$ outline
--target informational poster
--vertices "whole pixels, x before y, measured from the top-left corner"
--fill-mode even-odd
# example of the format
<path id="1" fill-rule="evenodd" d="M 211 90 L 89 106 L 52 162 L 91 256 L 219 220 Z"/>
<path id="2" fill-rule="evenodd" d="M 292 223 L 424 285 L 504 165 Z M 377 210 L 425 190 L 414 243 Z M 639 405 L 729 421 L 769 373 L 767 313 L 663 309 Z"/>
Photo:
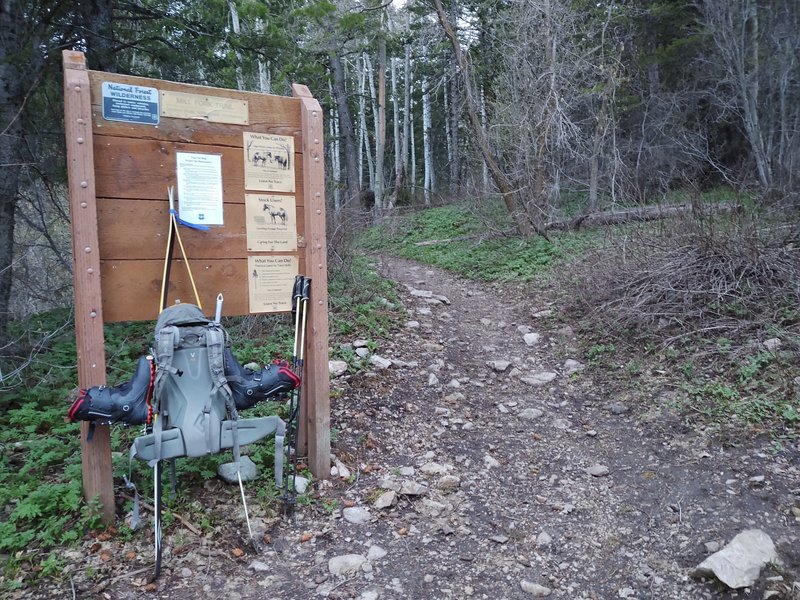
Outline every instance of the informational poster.
<path id="1" fill-rule="evenodd" d="M 294 256 L 248 256 L 249 313 L 286 312 L 291 310 L 291 298 L 295 278 L 298 273 L 298 259 Z"/>
<path id="2" fill-rule="evenodd" d="M 181 219 L 189 223 L 201 225 L 224 225 L 221 155 L 217 154 L 176 152 L 178 195 Z"/>
<path id="3" fill-rule="evenodd" d="M 263 191 L 290 192 L 295 192 L 294 141 L 294 137 L 250 132 L 244 132 L 243 137 L 245 184 L 245 190 Z"/>
<path id="4" fill-rule="evenodd" d="M 146 87 L 112 82 L 102 82 L 103 118 L 107 120 L 142 124 L 159 125 L 159 97 L 157 88 Z"/>
<path id="5" fill-rule="evenodd" d="M 162 90 L 160 94 L 161 105 L 160 106 L 161 116 L 174 118 L 202 120 L 207 122 L 245 125 L 249 125 L 248 101 L 246 100 Z"/>
<path id="6" fill-rule="evenodd" d="M 297 250 L 297 230 L 295 200 L 294 196 L 284 196 L 260 194 L 245 194 L 247 250 L 259 252 L 292 251 Z"/>

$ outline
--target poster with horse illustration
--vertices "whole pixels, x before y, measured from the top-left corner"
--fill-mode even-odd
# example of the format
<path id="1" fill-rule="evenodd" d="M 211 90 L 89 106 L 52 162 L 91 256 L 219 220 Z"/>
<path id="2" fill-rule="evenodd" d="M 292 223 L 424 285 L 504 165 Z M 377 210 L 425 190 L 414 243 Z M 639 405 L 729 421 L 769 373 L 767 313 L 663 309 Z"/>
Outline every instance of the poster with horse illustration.
<path id="1" fill-rule="evenodd" d="M 245 177 L 245 189 L 259 191 L 295 192 L 294 137 L 250 132 L 243 132 L 244 165 Z"/>
<path id="2" fill-rule="evenodd" d="M 297 250 L 297 238 L 296 205 L 294 196 L 257 194 L 245 194 L 247 250 L 254 252 L 292 252 Z"/>

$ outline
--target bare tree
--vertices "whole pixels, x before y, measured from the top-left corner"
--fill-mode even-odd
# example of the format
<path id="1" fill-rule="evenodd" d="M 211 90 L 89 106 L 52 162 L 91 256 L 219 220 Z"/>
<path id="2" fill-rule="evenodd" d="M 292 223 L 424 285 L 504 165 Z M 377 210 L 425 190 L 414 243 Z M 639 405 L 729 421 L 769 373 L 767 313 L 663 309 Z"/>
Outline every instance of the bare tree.
<path id="1" fill-rule="evenodd" d="M 744 132 L 751 150 L 758 181 L 763 190 L 796 189 L 796 174 L 800 160 L 800 65 L 796 52 L 800 44 L 800 11 L 795 0 L 773 0 L 768 3 L 751 0 L 704 0 L 695 4 L 712 39 L 716 53 L 710 57 L 708 72 L 719 80 L 712 93 L 715 102 L 735 114 Z"/>

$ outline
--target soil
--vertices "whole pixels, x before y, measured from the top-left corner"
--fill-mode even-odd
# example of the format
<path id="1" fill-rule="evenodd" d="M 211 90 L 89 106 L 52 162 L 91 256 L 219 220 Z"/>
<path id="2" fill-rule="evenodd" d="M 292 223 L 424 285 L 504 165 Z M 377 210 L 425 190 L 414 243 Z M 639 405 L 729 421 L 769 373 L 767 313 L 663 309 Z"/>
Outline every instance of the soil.
<path id="1" fill-rule="evenodd" d="M 368 599 L 491 598 L 648 599 L 800 598 L 800 521 L 791 509 L 800 507 L 800 446 L 796 437 L 778 445 L 773 437 L 754 437 L 743 431 L 724 436 L 679 410 L 667 378 L 649 370 L 634 387 L 597 368 L 566 363 L 580 358 L 574 332 L 549 316 L 547 299 L 528 289 L 461 280 L 445 272 L 394 258 L 380 258 L 382 272 L 396 281 L 410 322 L 374 351 L 395 364 L 334 379 L 332 405 L 333 455 L 350 473 L 314 483 L 314 503 L 299 506 L 292 520 L 275 515 L 276 506 L 260 504 L 252 484 L 247 489 L 260 549 L 249 544 L 237 489 L 214 480 L 195 492 L 197 511 L 185 518 L 196 525 L 205 512 L 216 526 L 199 538 L 176 521 L 166 529 L 164 568 L 156 583 L 146 584 L 154 555 L 147 535 L 126 540 L 114 535 L 87 540 L 82 551 L 68 552 L 68 578 L 18 593 L 21 598 L 61 598 L 268 599 L 355 598 Z M 692 568 L 743 530 L 760 528 L 772 538 L 784 565 L 766 567 L 754 587 L 731 591 L 719 582 L 691 578 Z M 377 509 L 375 500 L 390 501 L 394 489 L 396 505 Z M 526 330 L 539 335 L 538 343 L 525 343 Z"/>

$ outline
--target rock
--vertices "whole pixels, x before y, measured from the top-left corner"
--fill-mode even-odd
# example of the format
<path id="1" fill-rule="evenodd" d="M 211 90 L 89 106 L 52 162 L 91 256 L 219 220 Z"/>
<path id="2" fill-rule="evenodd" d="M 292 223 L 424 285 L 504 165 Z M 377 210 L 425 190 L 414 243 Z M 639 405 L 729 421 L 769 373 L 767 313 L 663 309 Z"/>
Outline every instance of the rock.
<path id="1" fill-rule="evenodd" d="M 537 546 L 541 547 L 548 546 L 552 543 L 553 539 L 547 532 L 542 531 L 536 538 L 536 542 Z"/>
<path id="2" fill-rule="evenodd" d="M 387 555 L 387 551 L 381 547 L 373 544 L 369 549 L 367 556 L 367 559 L 371 561 L 379 560 L 383 558 Z"/>
<path id="3" fill-rule="evenodd" d="M 443 465 L 433 462 L 429 462 L 420 467 L 420 471 L 425 474 L 430 475 L 442 475 L 447 474 L 451 469 L 452 471 L 452 466 L 448 465 Z"/>
<path id="4" fill-rule="evenodd" d="M 709 541 L 711 542 L 706 542 L 704 545 L 706 549 L 707 552 L 712 553 L 719 551 L 720 547 L 719 543 L 715 541 Z"/>
<path id="5" fill-rule="evenodd" d="M 763 567 L 768 564 L 780 562 L 773 541 L 764 531 L 757 529 L 750 529 L 740 533 L 724 548 L 708 557 L 692 571 L 691 575 L 695 577 L 715 577 L 731 588 L 742 588 L 752 586 L 757 580 Z"/>
<path id="6" fill-rule="evenodd" d="M 511 363 L 505 360 L 492 360 L 485 362 L 487 366 L 497 372 L 503 372 L 507 370 Z"/>
<path id="7" fill-rule="evenodd" d="M 523 339 L 527 346 L 535 346 L 540 342 L 541 338 L 540 334 L 534 332 L 531 332 L 524 334 Z"/>
<path id="8" fill-rule="evenodd" d="M 450 394 L 443 399 L 447 402 L 455 402 L 461 400 L 465 398 L 464 394 L 460 392 L 455 392 L 451 394 Z"/>
<path id="9" fill-rule="evenodd" d="M 487 468 L 496 468 L 501 466 L 500 462 L 489 454 L 484 455 L 484 463 L 486 464 Z"/>
<path id="10" fill-rule="evenodd" d="M 599 434 L 598 433 L 596 430 L 592 429 L 587 431 L 586 432 L 586 436 L 591 437 L 595 437 Z"/>
<path id="11" fill-rule="evenodd" d="M 420 323 L 415 320 L 411 320 L 405 323 L 405 327 L 409 329 L 415 329 L 420 327 Z"/>
<path id="12" fill-rule="evenodd" d="M 431 387 L 435 386 L 439 384 L 439 380 L 437 376 L 433 373 L 430 373 L 428 379 L 428 386 L 432 386 Z"/>
<path id="13" fill-rule="evenodd" d="M 564 371 L 567 376 L 583 371 L 585 368 L 584 364 L 576 360 L 572 359 L 567 359 L 563 366 Z"/>
<path id="14" fill-rule="evenodd" d="M 373 503 L 373 507 L 379 509 L 383 509 L 392 507 L 397 501 L 397 494 L 394 490 L 390 490 L 380 495 Z"/>
<path id="15" fill-rule="evenodd" d="M 544 318 L 551 316 L 554 312 L 550 309 L 546 309 L 542 310 L 536 311 L 532 313 L 532 317 L 537 319 Z"/>
<path id="16" fill-rule="evenodd" d="M 447 387 L 452 388 L 459 388 L 461 387 L 461 383 L 457 379 L 453 378 L 448 382 Z"/>
<path id="17" fill-rule="evenodd" d="M 558 329 L 556 332 L 557 336 L 565 340 L 571 340 L 575 338 L 575 334 L 573 328 L 568 325 Z"/>
<path id="18" fill-rule="evenodd" d="M 550 595 L 551 589 L 536 583 L 525 580 L 520 581 L 520 586 L 523 591 L 535 597 L 545 597 Z"/>
<path id="19" fill-rule="evenodd" d="M 330 374 L 334 377 L 339 377 L 343 375 L 347 372 L 349 366 L 347 362 L 340 360 L 329 360 L 329 370 Z"/>
<path id="20" fill-rule="evenodd" d="M 368 510 L 362 507 L 350 507 L 342 509 L 342 517 L 348 522 L 354 524 L 363 524 L 369 522 L 371 519 L 371 515 Z"/>
<path id="21" fill-rule="evenodd" d="M 192 577 L 193 573 L 192 570 L 187 567 L 183 567 L 180 571 L 180 576 L 183 578 L 187 578 Z"/>
<path id="22" fill-rule="evenodd" d="M 357 600 L 379 600 L 382 592 L 378 589 L 370 589 L 362 591 Z"/>
<path id="23" fill-rule="evenodd" d="M 413 495 L 411 496 L 424 495 L 427 491 L 427 487 L 416 482 L 411 480 L 407 480 L 402 483 L 399 493 L 405 495 Z"/>
<path id="24" fill-rule="evenodd" d="M 765 349 L 771 352 L 777 352 L 782 346 L 782 340 L 779 338 L 771 338 L 764 341 L 762 344 Z"/>
<path id="25" fill-rule="evenodd" d="M 552 424 L 554 428 L 562 430 L 566 430 L 570 428 L 573 424 L 567 419 L 563 418 L 559 418 L 553 420 Z"/>
<path id="26" fill-rule="evenodd" d="M 250 563 L 249 568 L 257 572 L 262 572 L 269 571 L 272 567 L 261 561 L 255 560 Z"/>
<path id="27" fill-rule="evenodd" d="M 295 491 L 299 494 L 304 494 L 306 491 L 309 483 L 308 479 L 304 477 L 299 475 L 295 475 L 294 483 Z"/>
<path id="28" fill-rule="evenodd" d="M 451 304 L 450 300 L 445 296 L 438 294 L 433 294 L 432 298 L 438 301 L 443 304 L 447 305 Z"/>
<path id="29" fill-rule="evenodd" d="M 416 309 L 416 313 L 423 316 L 427 316 L 432 314 L 432 312 L 430 308 L 426 307 L 421 307 Z"/>
<path id="30" fill-rule="evenodd" d="M 608 467 L 600 464 L 596 464 L 586 469 L 587 473 L 595 477 L 602 477 L 608 475 L 610 471 Z"/>
<path id="31" fill-rule="evenodd" d="M 376 354 L 375 354 L 370 357 L 369 362 L 379 370 L 388 369 L 392 365 L 392 361 L 388 359 L 382 357 Z"/>
<path id="32" fill-rule="evenodd" d="M 258 468 L 248 456 L 241 456 L 240 463 L 240 472 L 242 483 L 256 479 L 259 474 Z M 218 476 L 227 483 L 232 484 L 238 484 L 239 480 L 237 474 L 235 464 L 231 462 L 219 465 L 218 470 Z"/>
<path id="33" fill-rule="evenodd" d="M 518 413 L 518 417 L 529 420 L 533 420 L 537 419 L 543 415 L 543 411 L 535 408 L 528 408 L 523 410 Z"/>
<path id="34" fill-rule="evenodd" d="M 352 344 L 354 348 L 366 348 L 368 345 L 368 340 L 362 339 L 356 339 L 358 340 L 354 340 Z"/>
<path id="35" fill-rule="evenodd" d="M 533 372 L 519 379 L 523 382 L 532 386 L 542 386 L 554 380 L 557 376 L 556 372 L 542 371 Z"/>
<path id="36" fill-rule="evenodd" d="M 331 469 L 331 476 L 336 477 L 343 479 L 349 479 L 351 475 L 349 468 L 344 465 L 340 460 L 336 459 L 334 465 Z"/>
<path id="37" fill-rule="evenodd" d="M 365 358 L 370 355 L 370 351 L 367 347 L 363 347 L 355 349 L 355 354 L 360 358 Z"/>
<path id="38" fill-rule="evenodd" d="M 620 589 L 619 588 L 618 595 L 619 597 L 625 599 L 633 597 L 635 594 L 635 590 L 631 589 L 633 588 L 624 587 Z"/>
<path id="39" fill-rule="evenodd" d="M 429 517 L 435 518 L 443 514 L 447 507 L 442 503 L 427 498 L 422 500 L 422 502 L 415 504 L 415 508 L 419 513 Z"/>
<path id="40" fill-rule="evenodd" d="M 532 327 L 527 325 L 519 325 L 517 328 L 517 332 L 523 335 L 524 335 L 531 332 L 532 331 Z"/>
<path id="41" fill-rule="evenodd" d="M 346 554 L 331 558 L 328 562 L 328 569 L 330 573 L 336 576 L 341 576 L 359 571 L 367 559 L 363 555 L 357 554 Z"/>
<path id="42" fill-rule="evenodd" d="M 429 290 L 410 289 L 410 292 L 412 296 L 420 298 L 432 298 L 434 293 Z"/>
<path id="43" fill-rule="evenodd" d="M 461 479 L 454 475 L 445 475 L 439 479 L 436 485 L 439 490 L 445 495 L 453 492 L 459 488 L 461 484 Z"/>
<path id="44" fill-rule="evenodd" d="M 627 405 L 617 402 L 618 403 L 613 403 L 607 407 L 610 412 L 615 415 L 621 415 L 629 411 L 629 407 Z"/>
<path id="45" fill-rule="evenodd" d="M 507 536 L 503 535 L 496 535 L 491 537 L 490 536 L 490 540 L 496 543 L 501 544 L 505 544 L 509 539 Z"/>

